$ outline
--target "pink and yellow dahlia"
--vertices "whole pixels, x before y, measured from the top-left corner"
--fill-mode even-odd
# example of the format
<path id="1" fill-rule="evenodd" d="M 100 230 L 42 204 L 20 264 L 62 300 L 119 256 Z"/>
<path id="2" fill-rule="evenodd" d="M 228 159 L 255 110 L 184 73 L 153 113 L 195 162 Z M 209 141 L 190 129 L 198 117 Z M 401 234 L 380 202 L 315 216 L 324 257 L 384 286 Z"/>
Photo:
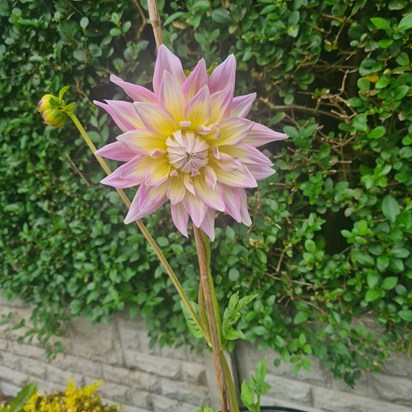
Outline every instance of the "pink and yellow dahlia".
<path id="1" fill-rule="evenodd" d="M 274 173 L 271 161 L 256 148 L 270 142 L 286 138 L 286 134 L 275 132 L 261 124 L 245 119 L 256 97 L 256 93 L 234 97 L 236 61 L 232 54 L 209 75 L 203 58 L 187 77 L 179 59 L 165 47 L 161 46 L 158 52 L 153 79 L 153 92 L 143 87 L 126 82 L 115 76 L 111 76 L 111 81 L 122 88 L 134 102 L 118 101 L 94 102 L 109 113 L 123 133 L 117 137 L 117 141 L 100 149 L 96 154 L 111 159 L 125 162 L 101 182 L 117 188 L 139 187 L 124 222 L 129 223 L 149 215 L 170 200 L 173 223 L 183 235 L 187 236 L 189 216 L 195 226 L 201 229 L 213 240 L 214 236 L 214 223 L 217 212 L 227 213 L 237 221 L 250 226 L 251 220 L 248 212 L 245 188 L 257 187 L 256 181 L 267 177 Z"/>

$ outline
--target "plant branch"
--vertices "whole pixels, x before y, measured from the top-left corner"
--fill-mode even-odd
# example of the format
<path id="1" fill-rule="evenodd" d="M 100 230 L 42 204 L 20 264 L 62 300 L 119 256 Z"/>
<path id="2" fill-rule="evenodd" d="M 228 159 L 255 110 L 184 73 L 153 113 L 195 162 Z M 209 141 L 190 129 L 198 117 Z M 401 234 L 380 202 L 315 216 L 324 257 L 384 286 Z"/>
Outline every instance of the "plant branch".
<path id="1" fill-rule="evenodd" d="M 219 336 L 215 314 L 215 309 L 213 303 L 212 293 L 209 282 L 208 275 L 208 268 L 206 250 L 201 231 L 195 226 L 193 226 L 194 233 L 200 272 L 200 282 L 202 283 L 202 287 L 205 300 L 206 308 L 208 314 L 212 347 L 217 382 L 221 409 L 222 412 L 228 412 L 226 399 L 227 395 L 225 380 L 222 362 L 222 355 L 220 348 Z"/>
<path id="2" fill-rule="evenodd" d="M 148 242 L 157 256 L 180 296 L 190 315 L 196 324 L 207 342 L 208 342 L 208 336 L 199 318 L 193 308 L 182 286 L 170 265 L 157 244 L 144 225 L 140 220 L 136 220 L 136 224 L 145 238 Z M 80 122 L 74 114 L 70 114 L 69 116 L 79 131 L 88 146 L 103 169 L 108 175 L 111 174 L 111 170 L 103 158 L 95 154 L 97 149 Z M 131 203 L 124 191 L 120 189 L 116 189 L 120 197 L 128 208 L 130 208 Z"/>
<path id="3" fill-rule="evenodd" d="M 161 29 L 161 21 L 159 13 L 158 5 L 156 0 L 148 0 L 147 2 L 148 6 L 149 16 L 153 31 L 156 43 L 157 48 L 159 48 L 163 43 L 163 41 Z"/>

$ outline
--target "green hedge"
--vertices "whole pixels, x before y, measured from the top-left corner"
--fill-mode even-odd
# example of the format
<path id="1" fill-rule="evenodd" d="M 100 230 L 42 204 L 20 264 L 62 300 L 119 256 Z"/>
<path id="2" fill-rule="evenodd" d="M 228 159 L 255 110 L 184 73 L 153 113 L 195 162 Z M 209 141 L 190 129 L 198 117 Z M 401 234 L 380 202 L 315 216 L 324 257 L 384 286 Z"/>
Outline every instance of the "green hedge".
<path id="1" fill-rule="evenodd" d="M 234 292 L 260 294 L 242 318 L 248 339 L 278 351 L 280 359 L 293 361 L 298 369 L 311 367 L 307 355 L 314 355 L 337 376 L 352 385 L 362 371 L 377 370 L 382 360 L 395 350 L 410 351 L 412 264 L 412 220 L 410 188 L 412 181 L 412 80 L 410 56 L 412 9 L 407 0 L 369 1 L 309 0 L 277 1 L 232 0 L 226 9 L 219 0 L 160 2 L 165 41 L 191 68 L 202 55 L 209 63 L 222 60 L 230 51 L 238 57 L 238 95 L 255 90 L 259 98 L 250 117 L 289 134 L 289 141 L 268 146 L 278 172 L 249 195 L 254 224 L 249 230 L 220 215 L 216 237 L 213 267 L 222 303 Z M 115 192 L 98 184 L 103 175 L 72 126 L 58 130 L 43 126 L 35 104 L 45 92 L 56 93 L 64 84 L 72 85 L 66 99 L 78 102 L 78 113 L 99 147 L 119 134 L 109 119 L 90 104 L 90 100 L 123 96 L 107 81 L 110 72 L 141 84 L 149 84 L 156 52 L 150 26 L 146 25 L 138 2 L 36 1 L 0 0 L 0 156 L 0 233 L 1 265 L 0 286 L 6 298 L 22 298 L 34 305 L 32 331 L 46 345 L 49 337 L 61 333 L 63 323 L 81 314 L 97 322 L 124 308 L 146 317 L 153 343 L 168 344 L 188 342 L 185 326 L 173 288 L 135 227 L 122 225 L 125 212 Z M 170 259 L 190 295 L 195 299 L 197 279 L 195 247 L 172 228 L 167 207 L 145 221 Z"/>

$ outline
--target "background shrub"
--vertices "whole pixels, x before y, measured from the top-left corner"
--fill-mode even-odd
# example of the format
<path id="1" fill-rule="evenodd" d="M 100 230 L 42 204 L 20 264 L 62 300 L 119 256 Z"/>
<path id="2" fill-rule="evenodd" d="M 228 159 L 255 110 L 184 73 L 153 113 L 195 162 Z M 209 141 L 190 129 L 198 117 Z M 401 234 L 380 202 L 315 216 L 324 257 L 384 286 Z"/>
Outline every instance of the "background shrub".
<path id="1" fill-rule="evenodd" d="M 226 9 L 219 0 L 161 2 L 165 42 L 191 67 L 203 55 L 209 64 L 233 52 L 239 64 L 237 95 L 256 90 L 259 98 L 250 117 L 289 134 L 289 141 L 268 146 L 278 172 L 249 196 L 254 225 L 249 229 L 219 217 L 213 267 L 222 303 L 236 290 L 241 294 L 259 292 L 259 297 L 246 312 L 243 320 L 248 339 L 277 350 L 281 359 L 294 361 L 297 369 L 311 366 L 307 355 L 315 355 L 337 376 L 352 384 L 362 371 L 376 370 L 383 359 L 394 350 L 410 351 L 412 264 L 411 250 L 412 220 L 410 189 L 412 181 L 412 80 L 410 59 L 412 23 L 412 8 L 407 0 L 365 1 L 314 0 L 272 1 L 233 0 Z M 145 24 L 145 2 L 37 1 L 0 0 L 0 140 L 0 208 L 1 288 L 6 298 L 22 298 L 33 304 L 33 328 L 27 332 L 46 344 L 50 336 L 61 333 L 63 322 L 81 314 L 96 322 L 127 306 L 133 316 L 138 312 L 146 318 L 153 341 L 168 344 L 186 342 L 185 326 L 173 288 L 135 227 L 122 225 L 124 212 L 115 192 L 98 184 L 103 176 L 72 126 L 57 130 L 42 125 L 35 104 L 45 92 L 56 93 L 66 83 L 72 86 L 67 98 L 78 102 L 78 112 L 99 147 L 119 133 L 109 119 L 90 104 L 90 100 L 110 98 L 119 92 L 107 83 L 111 71 L 137 84 L 149 84 L 156 52 L 150 27 Z M 195 248 L 172 228 L 167 207 L 146 221 L 191 295 L 196 296 Z"/>

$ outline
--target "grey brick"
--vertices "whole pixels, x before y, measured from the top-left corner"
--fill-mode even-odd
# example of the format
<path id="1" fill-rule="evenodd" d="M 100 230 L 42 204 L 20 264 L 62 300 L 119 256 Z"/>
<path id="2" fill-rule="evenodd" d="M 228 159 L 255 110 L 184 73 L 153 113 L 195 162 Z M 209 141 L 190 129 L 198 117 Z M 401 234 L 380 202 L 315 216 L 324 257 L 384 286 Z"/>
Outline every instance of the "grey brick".
<path id="1" fill-rule="evenodd" d="M 123 405 L 123 407 L 122 412 L 150 412 L 153 410 L 151 409 L 144 409 L 133 406 L 127 405 Z"/>
<path id="2" fill-rule="evenodd" d="M 208 389 L 202 386 L 191 384 L 185 382 L 181 382 L 169 379 L 163 378 L 161 381 L 162 394 L 168 398 L 183 402 L 184 403 L 188 403 L 199 406 L 204 405 L 209 402 Z"/>
<path id="3" fill-rule="evenodd" d="M 129 388 L 123 385 L 116 384 L 112 383 L 104 383 L 99 389 L 99 391 L 105 398 L 112 399 L 117 402 L 123 402 L 127 403 L 130 399 L 129 392 Z"/>
<path id="4" fill-rule="evenodd" d="M 121 345 L 115 322 L 112 322 L 108 324 L 92 324 L 84 318 L 78 318 L 70 323 L 70 328 L 72 335 L 76 337 L 76 339 L 72 339 L 71 344 L 74 353 L 83 358 L 99 361 L 111 364 L 121 364 L 123 360 Z"/>
<path id="5" fill-rule="evenodd" d="M 309 384 L 301 382 L 297 380 L 292 380 L 272 375 L 267 375 L 266 382 L 271 385 L 271 389 L 268 395 L 277 398 L 300 402 L 306 404 L 311 404 L 312 399 L 311 396 L 311 387 Z"/>
<path id="6" fill-rule="evenodd" d="M 0 337 L 0 349 L 1 351 L 5 351 L 6 350 L 8 345 L 8 341 L 5 339 L 1 339 Z"/>
<path id="7" fill-rule="evenodd" d="M 126 368 L 119 367 L 111 365 L 102 365 L 103 369 L 103 376 L 104 380 L 110 382 L 121 383 L 128 382 L 129 380 L 130 370 Z"/>
<path id="8" fill-rule="evenodd" d="M 22 387 L 27 383 L 29 378 L 27 375 L 15 370 L 9 368 L 4 366 L 0 366 L 0 376 L 3 381 L 10 383 L 17 386 Z"/>
<path id="9" fill-rule="evenodd" d="M 2 382 L 0 386 L 1 390 L 1 393 L 6 396 L 16 396 L 17 394 L 21 389 L 21 387 L 9 383 L 3 382 Z"/>
<path id="10" fill-rule="evenodd" d="M 204 364 L 195 363 L 187 362 L 182 362 L 182 370 L 183 380 L 187 382 L 192 383 L 198 384 L 206 386 L 207 384 L 206 369 Z"/>
<path id="11" fill-rule="evenodd" d="M 75 382 L 77 386 L 81 386 L 83 383 L 83 377 L 81 374 L 73 372 L 68 370 L 64 370 L 60 368 L 53 365 L 47 365 L 47 379 L 51 382 L 62 384 L 66 384 L 68 378 Z"/>
<path id="12" fill-rule="evenodd" d="M 153 407 L 152 398 L 150 393 L 149 392 L 141 391 L 134 389 L 132 389 L 131 394 L 132 401 L 131 403 L 135 406 L 151 410 Z"/>
<path id="13" fill-rule="evenodd" d="M 388 358 L 382 366 L 381 370 L 384 374 L 389 375 L 403 377 L 408 377 L 412 379 L 412 360 L 405 355 L 401 354 L 394 354 L 389 358 Z"/>
<path id="14" fill-rule="evenodd" d="M 188 404 L 170 399 L 166 397 L 158 395 L 153 395 L 153 402 L 154 412 L 194 412 L 198 410 L 200 406 L 195 406 L 191 404 Z"/>
<path id="15" fill-rule="evenodd" d="M 82 374 L 91 377 L 98 379 L 102 378 L 103 374 L 102 367 L 102 362 L 96 362 L 86 359 L 80 357 L 76 357 L 72 355 L 67 355 L 59 354 L 52 362 L 52 364 L 61 368 L 67 370 Z"/>
<path id="16" fill-rule="evenodd" d="M 3 352 L 2 356 L 3 360 L 3 365 L 15 370 L 20 370 L 21 368 L 21 357 L 12 353 L 8 352 Z"/>
<path id="17" fill-rule="evenodd" d="M 56 383 L 41 379 L 37 379 L 35 380 L 38 385 L 39 393 L 42 394 L 45 392 L 48 394 L 50 394 L 54 392 L 65 392 L 66 382 L 62 382 L 62 384 Z"/>
<path id="18" fill-rule="evenodd" d="M 38 377 L 44 379 L 46 378 L 46 372 L 47 364 L 38 360 L 35 359 L 20 357 L 21 370 L 31 376 Z"/>
<path id="19" fill-rule="evenodd" d="M 388 401 L 393 401 L 407 405 L 412 405 L 412 380 L 408 380 L 408 379 L 390 376 L 386 376 L 382 374 L 373 374 L 371 378 L 371 382 L 373 386 L 378 392 L 380 397 Z"/>
<path id="20" fill-rule="evenodd" d="M 44 349 L 41 348 L 36 346 L 25 344 L 20 344 L 16 342 L 10 341 L 8 347 L 9 352 L 19 355 L 31 358 L 35 358 L 40 359 L 42 358 L 45 359 L 45 354 Z"/>
<path id="21" fill-rule="evenodd" d="M 139 371 L 131 371 L 129 377 L 131 386 L 134 388 L 143 389 L 150 392 L 159 392 L 160 394 L 161 389 L 160 378 L 154 374 L 149 374 L 145 372 Z"/>
<path id="22" fill-rule="evenodd" d="M 125 351 L 126 362 L 128 367 L 133 367 L 145 372 L 157 374 L 161 376 L 178 379 L 180 379 L 182 374 L 180 361 L 172 360 L 168 359 L 167 361 L 163 358 L 157 356 L 144 354 L 142 353 L 131 351 Z"/>
<path id="23" fill-rule="evenodd" d="M 318 387 L 314 387 L 312 390 L 314 401 L 314 406 L 321 409 L 326 412 L 411 412 L 410 408 L 392 403 L 383 402 L 347 393 L 341 392 L 341 393 L 331 390 Z"/>

